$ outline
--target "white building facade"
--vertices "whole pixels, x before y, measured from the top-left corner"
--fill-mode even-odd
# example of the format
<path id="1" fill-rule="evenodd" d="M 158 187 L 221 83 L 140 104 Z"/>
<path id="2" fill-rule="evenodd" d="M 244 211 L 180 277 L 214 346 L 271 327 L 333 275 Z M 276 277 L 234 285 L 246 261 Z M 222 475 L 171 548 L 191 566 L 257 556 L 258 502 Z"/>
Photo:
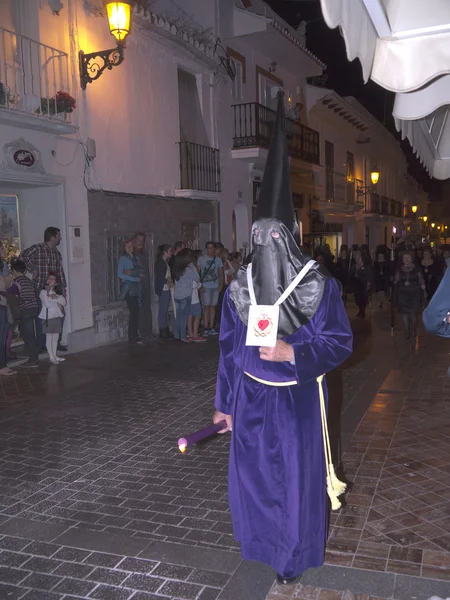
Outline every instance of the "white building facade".
<path id="1" fill-rule="evenodd" d="M 316 232 L 322 213 L 324 223 L 341 223 L 341 243 L 382 242 L 384 229 L 402 221 L 402 214 L 371 214 L 361 208 L 362 197 L 356 193 L 359 178 L 367 186 L 367 174 L 375 161 L 381 173 L 377 194 L 395 202 L 409 202 L 399 181 L 406 171 L 398 145 L 362 108 L 340 98 L 364 126 L 371 143 L 364 146 L 357 142 L 361 130 L 323 104 L 324 89 L 315 92 L 306 79 L 322 75 L 324 65 L 306 49 L 304 31 L 294 31 L 261 0 L 180 0 L 178 6 L 169 0 L 137 1 L 123 61 L 81 90 L 78 51 L 89 53 L 116 47 L 110 34 L 102 0 L 4 0 L 0 7 L 0 238 L 20 250 L 42 241 L 45 228 L 54 225 L 62 230 L 61 250 L 68 282 L 68 308 L 64 335 L 72 350 L 80 350 L 124 338 L 128 314 L 118 295 L 117 264 L 123 241 L 138 231 L 146 233 L 146 253 L 154 332 L 157 328 L 156 315 L 157 299 L 153 293 L 153 269 L 158 245 L 182 240 L 194 248 L 202 248 L 208 239 L 220 240 L 231 250 L 248 249 L 252 217 L 264 170 L 278 89 L 283 88 L 288 112 L 287 128 L 294 204 L 305 236 Z M 338 191 L 340 178 L 348 175 L 347 153 L 353 153 L 353 193 Z M 334 196 L 329 203 L 330 181 L 329 146 L 334 143 Z"/>

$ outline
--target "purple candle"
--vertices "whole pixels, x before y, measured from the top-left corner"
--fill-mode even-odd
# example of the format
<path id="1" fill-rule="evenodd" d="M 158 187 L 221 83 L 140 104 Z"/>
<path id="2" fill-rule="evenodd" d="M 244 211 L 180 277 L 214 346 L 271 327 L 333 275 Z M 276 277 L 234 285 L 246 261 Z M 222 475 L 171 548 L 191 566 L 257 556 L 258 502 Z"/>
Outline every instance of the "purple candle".
<path id="1" fill-rule="evenodd" d="M 178 440 L 178 446 L 180 451 L 184 453 L 187 447 L 200 441 L 212 435 L 217 433 L 222 430 L 227 428 L 227 424 L 225 420 L 219 422 L 206 427 L 198 431 Z"/>

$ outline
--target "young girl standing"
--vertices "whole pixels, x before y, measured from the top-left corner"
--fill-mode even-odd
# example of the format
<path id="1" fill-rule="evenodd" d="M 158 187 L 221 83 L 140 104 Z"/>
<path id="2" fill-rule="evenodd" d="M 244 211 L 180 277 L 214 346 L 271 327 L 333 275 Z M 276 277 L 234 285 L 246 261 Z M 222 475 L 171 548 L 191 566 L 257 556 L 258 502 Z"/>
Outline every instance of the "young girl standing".
<path id="1" fill-rule="evenodd" d="M 56 364 L 66 359 L 58 357 L 56 353 L 57 349 L 59 335 L 62 330 L 62 318 L 63 316 L 62 307 L 66 305 L 66 300 L 59 285 L 57 285 L 57 279 L 55 274 L 49 273 L 46 283 L 46 287 L 41 291 L 39 296 L 42 303 L 42 309 L 38 317 L 43 321 L 43 332 L 46 336 L 46 346 L 51 363 Z"/>

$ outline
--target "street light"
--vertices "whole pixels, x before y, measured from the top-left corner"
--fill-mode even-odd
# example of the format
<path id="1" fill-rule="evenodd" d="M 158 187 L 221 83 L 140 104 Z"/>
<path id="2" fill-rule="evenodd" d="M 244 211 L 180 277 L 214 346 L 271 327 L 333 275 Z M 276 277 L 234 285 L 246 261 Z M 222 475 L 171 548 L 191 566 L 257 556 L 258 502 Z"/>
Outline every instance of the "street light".
<path id="1" fill-rule="evenodd" d="M 375 186 L 377 185 L 379 178 L 380 174 L 378 170 L 376 169 L 374 169 L 370 174 L 372 184 Z"/>
<path id="2" fill-rule="evenodd" d="M 431 224 L 432 229 L 433 228 L 435 228 L 435 224 L 433 221 Z"/>
<path id="3" fill-rule="evenodd" d="M 428 218 L 429 217 L 425 215 L 424 217 L 423 215 L 423 219 L 424 223 L 427 223 Z"/>
<path id="4" fill-rule="evenodd" d="M 376 189 L 376 186 L 379 180 L 380 174 L 378 170 L 379 169 L 374 168 L 370 173 L 370 177 L 372 185 L 366 186 L 357 187 L 356 191 L 357 195 L 357 196 L 369 194 L 367 193 L 375 193 Z"/>
<path id="5" fill-rule="evenodd" d="M 416 211 L 417 213 L 418 207 L 417 205 L 413 205 L 411 208 L 412 211 L 415 215 Z"/>
<path id="6" fill-rule="evenodd" d="M 131 13 L 133 0 L 126 0 L 116 1 L 104 0 L 110 32 L 116 39 L 117 47 L 112 49 L 94 52 L 87 54 L 80 50 L 79 55 L 79 61 L 80 81 L 82 89 L 86 89 L 87 84 L 92 82 L 99 78 L 105 70 L 121 64 L 124 59 L 124 51 L 126 38 L 130 32 L 131 28 Z"/>

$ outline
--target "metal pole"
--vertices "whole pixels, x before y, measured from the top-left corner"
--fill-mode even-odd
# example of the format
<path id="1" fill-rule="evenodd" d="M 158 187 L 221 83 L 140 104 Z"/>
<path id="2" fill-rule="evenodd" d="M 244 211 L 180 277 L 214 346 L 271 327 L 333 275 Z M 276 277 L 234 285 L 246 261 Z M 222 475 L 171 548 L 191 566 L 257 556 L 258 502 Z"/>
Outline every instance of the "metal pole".
<path id="1" fill-rule="evenodd" d="M 394 336 L 395 312 L 394 300 L 395 296 L 395 250 L 394 252 L 395 246 L 394 237 L 392 236 L 390 257 L 391 265 L 392 265 L 391 274 L 393 275 L 393 279 L 391 283 L 391 336 Z"/>

